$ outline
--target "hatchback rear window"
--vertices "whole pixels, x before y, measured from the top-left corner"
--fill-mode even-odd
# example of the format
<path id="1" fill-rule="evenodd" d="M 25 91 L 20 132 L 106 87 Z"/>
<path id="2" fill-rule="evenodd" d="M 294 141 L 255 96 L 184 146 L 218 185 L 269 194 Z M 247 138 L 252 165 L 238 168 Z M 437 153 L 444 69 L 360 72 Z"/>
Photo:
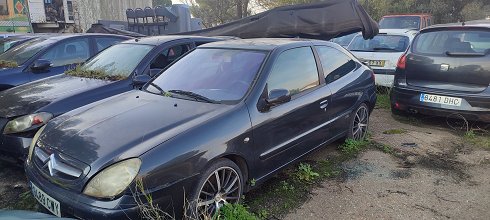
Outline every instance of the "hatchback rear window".
<path id="1" fill-rule="evenodd" d="M 442 55 L 450 53 L 469 53 L 488 54 L 490 51 L 490 31 L 472 30 L 447 30 L 443 31 L 438 31 L 423 33 L 418 36 L 415 41 L 413 47 L 413 53 L 435 55 Z"/>
<path id="2" fill-rule="evenodd" d="M 348 49 L 352 51 L 371 52 L 405 52 L 410 42 L 410 40 L 408 37 L 399 35 L 388 35 L 377 35 L 372 39 L 366 40 L 360 35 L 356 36 L 352 42 L 349 46 Z"/>

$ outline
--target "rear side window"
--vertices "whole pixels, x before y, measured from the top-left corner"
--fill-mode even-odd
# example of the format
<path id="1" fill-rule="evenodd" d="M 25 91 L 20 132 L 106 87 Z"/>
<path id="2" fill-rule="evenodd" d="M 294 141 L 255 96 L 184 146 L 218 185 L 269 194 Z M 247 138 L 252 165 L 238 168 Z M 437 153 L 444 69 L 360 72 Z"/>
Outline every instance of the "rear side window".
<path id="1" fill-rule="evenodd" d="M 447 53 L 490 53 L 490 31 L 468 30 L 449 30 L 447 31 L 439 31 L 423 33 L 418 36 L 414 42 L 413 49 L 414 53 L 434 55 L 443 55 Z"/>
<path id="2" fill-rule="evenodd" d="M 108 47 L 112 46 L 124 40 L 124 39 L 119 38 L 107 37 L 97 37 L 99 38 L 95 38 L 97 48 L 97 52 L 99 52 L 107 48 Z"/>
<path id="3" fill-rule="evenodd" d="M 274 67 L 269 76 L 268 83 L 268 90 L 269 92 L 276 89 L 285 89 L 289 90 L 291 96 L 315 87 L 319 85 L 319 77 L 316 63 L 311 47 L 302 47 L 300 48 L 290 49 L 280 54 L 275 62 Z"/>
<path id="4" fill-rule="evenodd" d="M 66 65 L 80 63 L 86 61 L 90 56 L 90 54 L 88 38 L 75 38 L 77 39 L 68 40 L 57 45 L 49 49 L 41 58 L 42 59 L 50 60 L 53 64 L 53 67 L 63 66 Z"/>
<path id="5" fill-rule="evenodd" d="M 316 46 L 322 65 L 324 73 L 326 77 L 326 82 L 327 84 L 335 81 L 341 78 L 346 75 L 352 71 L 356 68 L 356 63 L 348 56 L 342 52 L 336 49 L 326 46 Z"/>

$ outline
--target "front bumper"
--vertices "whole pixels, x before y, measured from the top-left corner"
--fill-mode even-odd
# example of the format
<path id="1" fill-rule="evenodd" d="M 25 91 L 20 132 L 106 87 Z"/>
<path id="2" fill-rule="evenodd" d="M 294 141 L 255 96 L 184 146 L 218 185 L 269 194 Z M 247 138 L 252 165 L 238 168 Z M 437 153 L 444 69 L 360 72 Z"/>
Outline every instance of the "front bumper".
<path id="1" fill-rule="evenodd" d="M 82 194 L 76 191 L 66 189 L 49 181 L 37 170 L 33 164 L 26 164 L 25 168 L 27 179 L 34 184 L 45 193 L 60 202 L 61 216 L 82 219 L 142 219 L 140 207 L 135 202 L 136 190 L 133 185 L 132 194 L 126 194 L 114 200 L 108 200 L 96 199 Z M 161 211 L 168 214 L 176 219 L 181 219 L 183 212 L 185 190 L 190 188 L 195 182 L 197 178 L 193 177 L 179 182 L 176 182 L 151 192 L 152 200 L 154 205 L 158 205 Z M 143 195 L 139 194 L 139 200 L 145 204 L 147 200 Z"/>
<path id="2" fill-rule="evenodd" d="M 400 87 L 396 86 L 391 91 L 390 95 L 391 105 L 393 109 L 404 111 L 451 118 L 461 118 L 461 116 L 468 120 L 475 121 L 490 122 L 490 109 L 486 106 L 490 106 L 490 98 L 473 96 L 468 96 L 464 94 L 458 93 L 444 92 L 444 93 L 433 91 L 426 91 L 421 89 Z M 420 93 L 426 93 L 430 94 L 448 96 L 462 98 L 462 102 L 461 106 L 454 106 L 432 103 L 420 102 Z M 477 107 L 475 103 L 479 103 Z"/>
<path id="3" fill-rule="evenodd" d="M 28 151 L 29 146 L 32 140 L 32 138 L 25 138 L 21 137 L 11 136 L 0 134 L 0 159 L 4 161 L 16 163 L 22 163 L 26 158 Z"/>

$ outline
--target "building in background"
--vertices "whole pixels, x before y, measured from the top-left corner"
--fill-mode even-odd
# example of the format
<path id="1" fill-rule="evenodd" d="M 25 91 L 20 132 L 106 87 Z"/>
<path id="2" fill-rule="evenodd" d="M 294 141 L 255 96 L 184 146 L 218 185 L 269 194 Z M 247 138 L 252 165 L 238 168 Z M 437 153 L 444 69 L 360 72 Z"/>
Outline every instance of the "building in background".
<path id="1" fill-rule="evenodd" d="M 27 4 L 27 0 L 0 0 L 0 32 L 8 32 L 12 33 L 17 32 L 31 32 L 31 26 L 29 21 Z"/>

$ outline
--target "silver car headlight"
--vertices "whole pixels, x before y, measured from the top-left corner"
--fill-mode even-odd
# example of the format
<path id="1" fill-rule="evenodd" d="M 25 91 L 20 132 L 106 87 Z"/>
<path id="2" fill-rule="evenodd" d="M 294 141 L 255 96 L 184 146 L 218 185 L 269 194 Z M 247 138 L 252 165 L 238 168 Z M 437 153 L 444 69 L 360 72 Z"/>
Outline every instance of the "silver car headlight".
<path id="1" fill-rule="evenodd" d="M 86 186 L 83 192 L 86 195 L 98 198 L 107 198 L 111 199 L 117 196 L 123 192 L 132 182 L 137 175 L 139 171 L 141 164 L 141 160 L 137 158 L 133 158 L 119 162 L 108 167 L 103 170 L 96 175 L 89 182 Z"/>
<path id="2" fill-rule="evenodd" d="M 20 117 L 17 118 L 8 122 L 5 127 L 3 133 L 4 134 L 9 134 L 23 132 L 39 127 L 46 124 L 46 123 L 54 117 L 51 113 L 43 112 L 39 112 L 41 113 L 37 113 Z"/>
<path id="3" fill-rule="evenodd" d="M 33 138 L 29 147 L 29 150 L 27 160 L 28 165 L 32 159 L 32 155 L 35 147 L 40 137 L 46 126 L 45 124 L 44 126 L 39 129 Z"/>

